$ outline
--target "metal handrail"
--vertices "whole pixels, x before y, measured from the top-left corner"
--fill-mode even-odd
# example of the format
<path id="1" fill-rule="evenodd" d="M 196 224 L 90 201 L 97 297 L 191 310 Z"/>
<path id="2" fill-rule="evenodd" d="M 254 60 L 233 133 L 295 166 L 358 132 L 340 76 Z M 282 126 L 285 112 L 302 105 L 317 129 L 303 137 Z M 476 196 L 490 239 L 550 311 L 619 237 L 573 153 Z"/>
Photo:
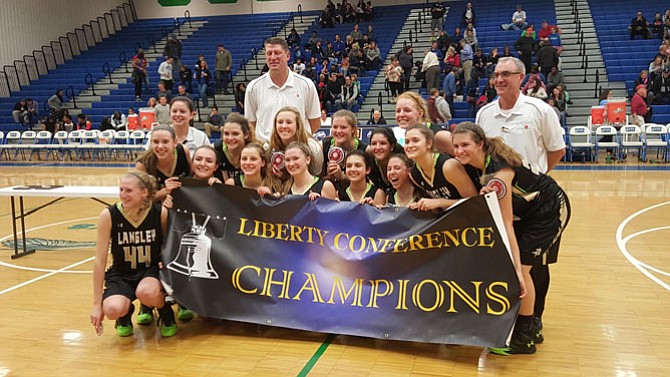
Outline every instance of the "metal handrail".
<path id="1" fill-rule="evenodd" d="M 65 62 L 65 57 L 62 43 L 59 42 L 61 41 L 51 41 L 50 44 L 50 48 L 51 46 L 52 50 L 55 50 L 53 46 L 54 43 L 58 45 L 59 47 L 58 51 L 60 51 L 61 61 L 64 62 Z M 54 52 L 54 59 L 56 63 L 57 66 L 58 64 L 58 60 L 56 60 L 56 56 Z"/>
<path id="2" fill-rule="evenodd" d="M 153 46 L 153 52 L 156 53 L 157 53 L 156 45 L 156 41 L 154 36 L 153 33 L 149 33 L 148 36 L 148 41 L 149 45 L 147 46 Z"/>
<path id="3" fill-rule="evenodd" d="M 105 62 L 103 65 L 102 70 L 104 74 L 109 76 L 109 82 L 110 84 L 114 84 L 113 80 L 112 79 L 112 70 L 108 62 Z"/>
<path id="4" fill-rule="evenodd" d="M 125 73 L 129 73 L 128 64 L 128 60 L 124 51 L 121 51 L 119 55 L 119 62 L 124 66 L 125 72 Z"/>
<path id="5" fill-rule="evenodd" d="M 71 85 L 67 87 L 65 91 L 65 95 L 68 96 L 68 90 L 70 94 L 69 96 L 72 100 L 74 109 L 75 108 L 77 108 L 76 100 L 74 92 L 74 87 Z"/>
<path id="6" fill-rule="evenodd" d="M 84 36 L 87 41 L 87 43 L 89 43 L 89 46 L 95 46 L 96 43 L 95 38 L 95 34 L 94 34 L 92 25 L 89 23 L 90 24 L 86 24 L 82 25 L 82 29 L 84 32 Z M 86 28 L 87 26 L 90 31 L 90 33 L 93 40 L 91 43 L 88 42 L 88 38 L 86 32 Z M 93 21 L 88 21 L 91 22 Z"/>
<path id="7" fill-rule="evenodd" d="M 240 69 L 242 69 L 244 73 L 244 78 L 245 82 L 248 81 L 247 71 L 246 67 L 247 63 L 247 59 L 245 58 L 244 57 L 240 63 Z"/>
<path id="8" fill-rule="evenodd" d="M 26 72 L 28 76 L 29 81 L 35 80 L 39 78 L 39 72 L 37 68 L 37 61 L 34 56 L 30 55 L 24 55 L 23 58 L 24 63 L 26 67 Z M 33 65 L 34 69 L 30 69 L 32 68 L 28 65 L 28 60 L 26 59 L 32 59 L 33 61 Z M 30 75 L 32 71 L 34 74 Z"/>
<path id="9" fill-rule="evenodd" d="M 177 35 L 179 36 L 183 35 L 181 33 L 179 20 L 178 19 L 176 16 L 173 20 L 173 25 L 177 30 Z"/>
<path id="10" fill-rule="evenodd" d="M 87 73 L 84 78 L 85 83 L 90 86 L 91 91 L 94 96 L 96 95 L 94 87 L 94 82 L 93 77 L 91 73 Z"/>
<path id="11" fill-rule="evenodd" d="M 28 68 L 26 62 L 22 60 L 14 60 L 13 65 L 16 71 L 17 77 L 18 82 L 20 86 L 24 86 L 29 85 L 30 81 L 30 79 L 28 75 Z M 22 77 L 21 72 L 18 67 L 16 63 L 22 63 L 24 66 L 25 71 L 25 75 Z M 23 84 L 21 78 L 26 78 L 24 83 Z"/>
<path id="12" fill-rule="evenodd" d="M 256 57 L 258 52 L 256 48 L 254 47 L 251 52 L 251 58 L 255 60 L 255 68 L 258 69 L 259 69 L 258 60 Z"/>
<path id="13" fill-rule="evenodd" d="M 94 20 L 89 21 L 89 22 L 95 43 L 100 42 L 104 39 L 99 21 L 95 20 Z M 92 25 L 93 25 L 94 22 L 97 26 L 97 29 L 100 36 L 100 41 L 96 40 L 94 30 Z"/>
<path id="14" fill-rule="evenodd" d="M 184 24 L 187 20 L 189 24 L 189 26 L 191 29 L 192 27 L 190 12 L 191 11 L 187 10 L 184 13 Z"/>
<path id="15" fill-rule="evenodd" d="M 60 36 L 58 41 L 60 44 L 62 49 L 63 55 L 63 61 L 67 60 L 72 59 L 72 58 L 74 55 L 72 49 L 71 43 L 70 43 L 69 39 L 63 36 Z M 67 45 L 69 52 L 69 59 L 66 58 L 65 55 L 65 51 L 63 41 L 62 43 L 63 40 L 67 41 Z"/>
<path id="16" fill-rule="evenodd" d="M 46 60 L 46 56 L 44 52 L 41 50 L 33 50 L 32 55 L 35 60 L 37 69 L 38 76 L 44 74 L 48 74 L 48 64 Z M 36 53 L 37 54 L 42 54 L 42 61 L 44 62 L 43 67 L 44 68 L 41 73 L 40 71 L 40 65 L 36 63 L 38 61 Z"/>
<path id="17" fill-rule="evenodd" d="M 131 14 L 133 18 L 133 21 L 135 21 L 138 19 L 136 11 L 135 4 L 133 0 L 130 0 L 126 3 L 130 6 L 131 12 Z"/>
<path id="18" fill-rule="evenodd" d="M 587 79 L 588 63 L 588 56 L 586 55 L 584 55 L 585 63 L 584 76 L 583 83 L 587 83 Z"/>
<path id="19" fill-rule="evenodd" d="M 300 4 L 298 4 L 298 13 L 300 17 L 300 21 L 301 23 L 303 22 L 302 13 L 302 5 Z"/>
<path id="20" fill-rule="evenodd" d="M 378 97 L 378 101 L 377 101 L 380 108 L 380 112 L 383 112 L 383 97 L 381 92 L 379 92 Z"/>
<path id="21" fill-rule="evenodd" d="M 595 78 L 595 91 L 594 98 L 598 98 L 599 96 L 599 92 L 598 87 L 599 89 L 600 76 L 599 69 L 596 69 Z"/>
<path id="22" fill-rule="evenodd" d="M 81 53 L 82 49 L 81 48 L 81 44 L 80 46 L 78 38 L 76 34 L 77 33 L 69 32 L 68 32 L 67 31 L 66 36 L 69 42 L 71 40 L 69 39 L 70 35 L 74 35 L 74 39 L 76 43 L 78 52 Z M 74 58 L 74 54 L 73 52 L 73 56 Z"/>
<path id="23" fill-rule="evenodd" d="M 117 10 L 113 9 L 108 12 L 112 20 L 112 23 L 116 32 L 122 29 L 122 27 L 119 15 Z M 118 29 L 116 24 L 117 24 L 116 20 L 118 19 L 119 26 Z M 114 12 L 116 13 L 116 19 L 115 19 L 113 14 L 111 13 Z"/>
<path id="24" fill-rule="evenodd" d="M 413 31 L 411 28 L 409 31 L 409 43 L 412 43 L 413 37 L 412 39 L 413 35 Z"/>
<path id="25" fill-rule="evenodd" d="M 105 22 L 104 24 L 106 33 L 109 38 L 109 36 L 110 34 L 106 18 L 101 16 L 97 16 L 99 17 L 96 17 L 96 21 L 100 24 L 100 19 L 104 20 Z M 101 37 L 105 38 L 104 37 L 104 35 L 102 33 L 102 27 L 100 27 L 101 33 Z"/>
<path id="26" fill-rule="evenodd" d="M 57 65 L 57 62 L 54 54 L 55 54 L 53 47 L 45 45 L 41 46 L 41 50 L 44 54 L 45 56 L 45 60 L 47 67 L 47 71 L 50 69 L 55 69 Z M 51 49 L 51 57 L 53 61 L 53 65 L 50 65 L 48 60 L 47 57 L 50 56 L 46 53 L 45 49 Z"/>

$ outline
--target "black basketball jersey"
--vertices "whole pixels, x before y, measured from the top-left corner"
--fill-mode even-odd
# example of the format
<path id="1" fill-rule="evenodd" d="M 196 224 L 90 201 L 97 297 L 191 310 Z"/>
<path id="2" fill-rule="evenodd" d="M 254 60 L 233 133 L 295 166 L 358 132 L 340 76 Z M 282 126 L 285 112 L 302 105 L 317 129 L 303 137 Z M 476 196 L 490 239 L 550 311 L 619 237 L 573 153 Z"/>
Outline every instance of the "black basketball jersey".
<path id="1" fill-rule="evenodd" d="M 397 193 L 395 189 L 391 188 L 387 193 L 387 204 L 394 205 L 392 206 L 396 206 L 398 205 L 397 201 L 398 203 Z M 415 189 L 413 197 L 409 204 L 415 202 L 419 199 L 419 195 L 418 197 L 417 192 Z"/>
<path id="2" fill-rule="evenodd" d="M 227 148 L 223 141 L 219 140 L 214 143 L 213 146 L 219 158 L 220 162 L 219 168 L 215 175 L 218 179 L 223 179 L 223 172 L 226 172 L 229 178 L 234 178 L 242 174 L 240 168 L 233 165 L 228 156 L 226 152 Z"/>
<path id="3" fill-rule="evenodd" d="M 377 188 L 382 189 L 386 193 L 392 192 L 392 187 L 386 176 L 386 171 L 383 171 L 376 160 L 374 160 L 374 164 L 371 167 L 370 174 L 368 175 L 369 179 Z"/>
<path id="4" fill-rule="evenodd" d="M 155 177 L 160 188 L 165 187 L 165 180 L 171 177 L 187 177 L 191 175 L 190 166 L 184 149 L 182 144 L 177 144 L 175 150 L 175 155 L 176 165 L 172 176 L 167 176 L 159 170 L 156 171 Z"/>
<path id="5" fill-rule="evenodd" d="M 134 224 L 124 216 L 121 202 L 108 207 L 111 217 L 111 251 L 113 262 L 110 269 L 122 274 L 133 274 L 157 265 L 160 260 L 163 237 L 161 225 L 161 205 L 154 203 L 146 212 L 145 216 L 139 224 Z"/>
<path id="6" fill-rule="evenodd" d="M 314 177 L 314 182 L 305 192 L 301 193 L 297 193 L 293 192 L 293 188 L 290 189 L 290 193 L 296 195 L 309 195 L 309 193 L 313 192 L 319 194 L 320 196 L 325 182 L 326 182 L 326 180 L 319 177 Z"/>
<path id="7" fill-rule="evenodd" d="M 526 220 L 536 211 L 542 206 L 548 204 L 554 205 L 554 204 L 562 190 L 558 184 L 549 176 L 533 170 L 530 165 L 524 161 L 524 166 L 511 167 L 514 172 L 514 177 L 512 183 L 512 197 L 513 211 L 514 215 L 520 219 Z M 502 169 L 510 166 L 503 160 L 495 158 L 491 156 L 487 156 L 485 168 L 485 173 L 482 184 L 486 185 L 492 180 L 495 173 Z"/>
<path id="8" fill-rule="evenodd" d="M 348 187 L 338 190 L 338 196 L 341 201 L 353 201 L 349 186 Z M 378 188 L 372 183 L 367 183 L 366 191 L 363 198 L 370 198 L 374 199 L 376 193 Z"/>
<path id="9" fill-rule="evenodd" d="M 432 182 L 432 185 L 427 181 L 418 164 L 415 164 L 412 168 L 410 174 L 412 183 L 417 187 L 421 197 L 432 198 L 457 199 L 461 199 L 462 195 L 458 191 L 456 187 L 450 182 L 446 178 L 443 173 L 443 166 L 448 160 L 452 158 L 449 154 L 437 153 L 434 156 L 434 174 Z"/>
<path id="10" fill-rule="evenodd" d="M 245 187 L 244 184 L 244 176 L 242 175 L 238 175 L 233 177 L 234 186 Z"/>

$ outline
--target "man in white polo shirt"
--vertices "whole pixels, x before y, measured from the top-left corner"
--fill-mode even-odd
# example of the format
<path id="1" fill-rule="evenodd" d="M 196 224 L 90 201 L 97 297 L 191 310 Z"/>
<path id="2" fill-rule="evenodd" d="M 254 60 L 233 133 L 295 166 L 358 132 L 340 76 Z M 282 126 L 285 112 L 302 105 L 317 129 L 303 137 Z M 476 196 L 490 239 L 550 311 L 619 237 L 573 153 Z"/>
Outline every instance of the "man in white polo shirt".
<path id="1" fill-rule="evenodd" d="M 493 77 L 498 99 L 481 108 L 477 114 L 476 121 L 484 130 L 487 137 L 500 137 L 521 155 L 524 160 L 536 170 L 545 174 L 552 170 L 565 154 L 564 132 L 557 115 L 551 106 L 539 99 L 523 95 L 520 91 L 520 86 L 525 74 L 525 66 L 519 59 L 511 57 L 500 58 L 495 68 Z M 533 264 L 530 272 L 535 294 L 531 304 L 524 297 L 517 322 L 525 321 L 532 323 L 531 329 L 535 343 L 543 342 L 541 317 L 543 313 L 550 280 L 548 264 L 556 262 L 561 238 Z"/>
<path id="2" fill-rule="evenodd" d="M 269 68 L 268 73 L 250 82 L 245 93 L 245 115 L 254 129 L 257 139 L 263 143 L 268 142 L 271 137 L 275 115 L 280 108 L 290 106 L 297 108 L 302 116 L 306 129 L 313 133 L 321 127 L 320 116 L 321 112 L 317 90 L 315 85 L 310 79 L 292 72 L 287 65 L 290 55 L 288 45 L 283 38 L 274 37 L 265 40 L 266 62 Z"/>

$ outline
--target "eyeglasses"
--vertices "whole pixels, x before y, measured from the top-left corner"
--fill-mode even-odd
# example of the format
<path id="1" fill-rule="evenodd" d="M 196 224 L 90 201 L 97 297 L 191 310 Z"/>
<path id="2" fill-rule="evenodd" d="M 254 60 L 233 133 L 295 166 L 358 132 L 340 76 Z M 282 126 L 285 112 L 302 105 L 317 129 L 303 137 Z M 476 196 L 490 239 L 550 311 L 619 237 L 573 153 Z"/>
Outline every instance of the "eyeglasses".
<path id="1" fill-rule="evenodd" d="M 500 78 L 507 79 L 512 75 L 515 74 L 519 74 L 522 72 L 514 72 L 505 71 L 501 72 L 494 72 L 493 74 L 493 78 L 496 79 Z"/>

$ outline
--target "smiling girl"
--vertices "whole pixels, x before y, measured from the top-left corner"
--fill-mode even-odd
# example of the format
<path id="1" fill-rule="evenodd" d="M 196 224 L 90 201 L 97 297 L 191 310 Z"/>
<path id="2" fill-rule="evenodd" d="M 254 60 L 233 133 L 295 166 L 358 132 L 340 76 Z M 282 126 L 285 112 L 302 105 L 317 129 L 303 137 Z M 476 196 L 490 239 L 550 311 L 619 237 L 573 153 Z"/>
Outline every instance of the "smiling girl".
<path id="1" fill-rule="evenodd" d="M 353 150 L 347 156 L 345 160 L 345 168 L 346 176 L 349 182 L 348 187 L 340 190 L 338 194 L 340 201 L 347 201 L 356 202 L 361 204 L 382 205 L 386 204 L 386 197 L 384 191 L 376 187 L 373 183 L 369 182 L 367 178 L 370 173 L 372 164 L 370 156 L 364 152 L 359 150 Z"/>
<path id="2" fill-rule="evenodd" d="M 217 175 L 223 182 L 240 174 L 240 158 L 242 150 L 247 144 L 255 141 L 255 137 L 250 129 L 248 121 L 244 116 L 236 113 L 231 113 L 228 116 L 222 128 L 222 140 L 215 142 L 213 146 L 218 156 L 220 163 Z"/>
<path id="3" fill-rule="evenodd" d="M 296 195 L 308 195 L 311 201 L 319 197 L 337 200 L 337 192 L 332 182 L 313 175 L 308 171 L 308 167 L 311 160 L 310 151 L 306 145 L 298 142 L 293 142 L 287 146 L 285 153 L 285 164 L 288 172 L 291 177 L 288 182 L 289 187 L 286 193 Z"/>
<path id="4" fill-rule="evenodd" d="M 402 154 L 395 154 L 390 157 L 387 166 L 386 175 L 392 187 L 387 196 L 387 203 L 393 205 L 401 207 L 407 207 L 420 199 L 417 191 L 412 184 L 409 177 L 413 164 L 404 153 Z"/>

